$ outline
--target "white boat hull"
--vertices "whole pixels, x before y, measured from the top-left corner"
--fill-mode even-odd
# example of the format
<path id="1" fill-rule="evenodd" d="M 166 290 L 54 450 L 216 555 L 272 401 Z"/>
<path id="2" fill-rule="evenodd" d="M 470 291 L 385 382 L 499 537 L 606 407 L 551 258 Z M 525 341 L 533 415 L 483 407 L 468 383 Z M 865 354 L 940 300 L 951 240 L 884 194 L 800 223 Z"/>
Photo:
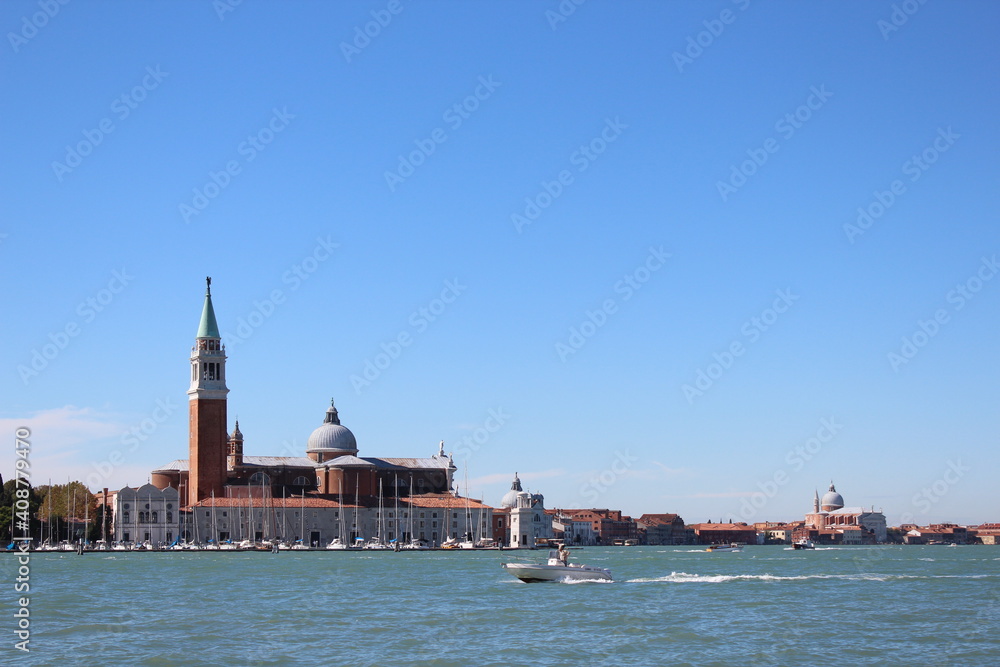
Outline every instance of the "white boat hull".
<path id="1" fill-rule="evenodd" d="M 579 581 L 584 580 L 599 581 L 613 581 L 610 569 L 575 564 L 567 565 L 544 565 L 513 563 L 507 563 L 502 566 L 514 576 L 526 583 L 554 581 Z"/>

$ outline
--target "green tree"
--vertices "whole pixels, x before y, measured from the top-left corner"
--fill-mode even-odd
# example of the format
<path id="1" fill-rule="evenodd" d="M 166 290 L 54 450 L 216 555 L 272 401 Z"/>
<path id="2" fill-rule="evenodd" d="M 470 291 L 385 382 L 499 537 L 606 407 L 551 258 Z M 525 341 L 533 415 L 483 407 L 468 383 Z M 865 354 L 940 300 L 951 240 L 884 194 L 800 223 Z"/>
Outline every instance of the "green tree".
<path id="1" fill-rule="evenodd" d="M 38 512 L 38 518 L 45 523 L 44 537 L 56 542 L 69 536 L 74 540 L 84 538 L 84 520 L 91 522 L 97 520 L 96 498 L 82 482 L 73 481 L 62 485 L 43 486 L 38 489 L 42 499 Z"/>
<path id="2" fill-rule="evenodd" d="M 38 540 L 41 530 L 41 525 L 37 515 L 42 500 L 38 490 L 22 484 L 18 487 L 16 480 L 12 479 L 3 484 L 0 488 L 0 538 L 1 546 L 6 546 L 13 537 L 12 526 L 15 519 L 15 503 L 18 499 L 16 493 L 19 488 L 29 490 L 28 503 L 28 514 L 30 518 L 29 526 L 30 534 L 34 539 Z M 18 535 L 22 534 L 18 530 Z"/>

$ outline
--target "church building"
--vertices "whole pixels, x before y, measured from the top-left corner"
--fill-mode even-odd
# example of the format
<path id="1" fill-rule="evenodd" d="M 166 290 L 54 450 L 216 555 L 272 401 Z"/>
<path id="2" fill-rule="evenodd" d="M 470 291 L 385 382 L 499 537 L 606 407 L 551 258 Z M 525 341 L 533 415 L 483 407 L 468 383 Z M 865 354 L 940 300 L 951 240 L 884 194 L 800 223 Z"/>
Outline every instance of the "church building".
<path id="1" fill-rule="evenodd" d="M 475 525 L 492 525 L 492 508 L 474 500 L 459 497 L 452 489 L 456 466 L 441 442 L 432 456 L 408 458 L 361 457 L 354 433 L 341 423 L 338 411 L 332 400 L 319 426 L 311 433 L 302 456 L 256 456 L 244 454 L 244 436 L 237 420 L 228 434 L 226 352 L 215 315 L 209 277 L 190 363 L 188 459 L 175 460 L 151 472 L 151 486 L 140 492 L 127 487 L 117 494 L 115 506 L 122 532 L 116 531 L 116 539 L 146 537 L 147 530 L 126 529 L 135 520 L 134 503 L 144 504 L 160 490 L 164 507 L 157 511 L 158 526 L 168 515 L 173 523 L 153 532 L 167 540 L 171 536 L 194 541 L 264 540 L 297 541 L 317 547 L 337 538 L 344 543 L 377 539 L 383 543 L 417 541 L 430 545 L 439 544 L 459 528 L 458 515 L 476 516 Z M 167 498 L 173 498 L 173 505 L 182 511 L 166 510 Z M 120 505 L 129 502 L 129 511 Z"/>
<path id="2" fill-rule="evenodd" d="M 845 507 L 843 498 L 831 481 L 828 492 L 820 499 L 817 490 L 814 494 L 813 511 L 805 515 L 804 527 L 795 531 L 793 538 L 807 537 L 823 543 L 858 544 L 885 543 L 887 532 L 885 515 L 880 511 L 867 510 L 862 507 Z"/>

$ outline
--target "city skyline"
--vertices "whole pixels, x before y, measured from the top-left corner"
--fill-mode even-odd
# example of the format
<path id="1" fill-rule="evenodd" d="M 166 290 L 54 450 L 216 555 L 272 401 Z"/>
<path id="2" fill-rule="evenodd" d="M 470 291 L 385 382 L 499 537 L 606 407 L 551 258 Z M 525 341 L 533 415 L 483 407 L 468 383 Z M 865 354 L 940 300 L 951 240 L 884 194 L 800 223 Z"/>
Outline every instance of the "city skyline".
<path id="1" fill-rule="evenodd" d="M 884 510 L 889 523 L 995 522 L 997 351 L 1000 231 L 996 224 L 996 45 L 990 30 L 1000 10 L 990 4 L 862 5 L 845 14 L 825 5 L 779 7 L 747 2 L 621 8 L 590 1 L 565 14 L 558 3 L 414 4 L 391 1 L 351 5 L 67 4 L 37 27 L 38 2 L 5 2 L 0 19 L 10 36 L 3 57 L 9 90 L 0 107 L 8 121 L 2 174 L 11 194 L 0 232 L 0 271 L 6 283 L 7 347 L 0 427 L 32 427 L 35 485 L 99 475 L 108 488 L 143 484 L 156 465 L 188 455 L 186 378 L 207 274 L 228 358 L 229 429 L 238 417 L 249 455 L 301 455 L 333 396 L 363 455 L 430 456 L 442 440 L 455 457 L 461 491 L 495 506 L 517 472 L 526 488 L 545 495 L 547 507 L 609 507 L 630 514 L 676 512 L 687 522 L 799 520 L 832 479 L 849 504 Z M 0 468 L 9 480 L 13 455 Z"/>

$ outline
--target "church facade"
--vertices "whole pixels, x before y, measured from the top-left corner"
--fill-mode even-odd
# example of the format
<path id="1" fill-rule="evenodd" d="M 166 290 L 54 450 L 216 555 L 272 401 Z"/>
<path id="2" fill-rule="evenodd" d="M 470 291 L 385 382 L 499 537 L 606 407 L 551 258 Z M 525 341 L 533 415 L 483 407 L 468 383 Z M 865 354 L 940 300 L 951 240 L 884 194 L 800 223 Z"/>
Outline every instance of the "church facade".
<path id="1" fill-rule="evenodd" d="M 828 492 L 820 499 L 817 490 L 814 495 L 812 512 L 805 515 L 804 525 L 795 531 L 793 538 L 798 539 L 804 537 L 825 543 L 833 542 L 847 545 L 881 543 L 885 542 L 887 534 L 886 519 L 883 512 L 861 507 L 845 507 L 844 500 L 831 480 Z"/>

